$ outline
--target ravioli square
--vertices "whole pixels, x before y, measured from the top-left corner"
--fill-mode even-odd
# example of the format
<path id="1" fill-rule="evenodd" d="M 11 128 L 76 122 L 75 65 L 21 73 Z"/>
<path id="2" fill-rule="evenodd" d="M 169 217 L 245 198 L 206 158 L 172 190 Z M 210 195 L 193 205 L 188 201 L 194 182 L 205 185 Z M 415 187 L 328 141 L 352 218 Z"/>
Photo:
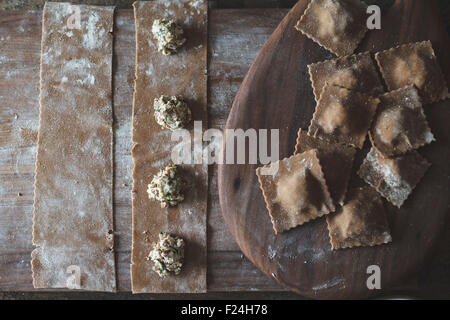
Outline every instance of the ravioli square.
<path id="1" fill-rule="evenodd" d="M 352 54 L 356 49 L 362 40 L 367 30 L 367 5 L 359 0 L 311 0 L 311 1 L 301 18 L 297 23 L 295 28 L 320 45 L 338 56 L 344 56 Z"/>
<path id="2" fill-rule="evenodd" d="M 380 100 L 359 92 L 337 86 L 326 84 L 317 103 L 316 110 L 313 116 L 308 132 L 310 136 L 324 140 L 332 144 L 343 144 L 352 146 L 361 149 L 365 141 L 378 105 Z"/>
<path id="3" fill-rule="evenodd" d="M 325 141 L 315 138 L 309 136 L 305 130 L 299 129 L 297 142 L 294 154 L 299 154 L 310 150 L 317 149 L 319 160 L 322 168 L 329 192 L 336 206 L 338 204 L 343 205 L 353 165 L 354 157 L 356 152 L 355 148 L 349 146 L 334 144 L 330 144 Z"/>
<path id="4" fill-rule="evenodd" d="M 257 169 L 256 172 L 269 214 L 276 234 L 278 234 L 335 211 L 335 207 L 329 192 L 319 160 L 317 150 L 312 150 L 287 158 Z M 261 168 L 272 169 L 277 167 L 276 173 L 272 175 L 262 175 Z"/>
<path id="5" fill-rule="evenodd" d="M 446 99 L 448 96 L 448 91 L 447 84 L 434 52 L 431 41 L 424 41 L 422 42 L 405 44 L 388 50 L 377 53 L 375 57 L 380 68 L 383 77 L 390 92 L 391 91 L 410 85 L 415 85 L 418 89 L 424 105 Z"/>
<path id="6" fill-rule="evenodd" d="M 327 216 L 327 222 L 332 250 L 365 246 L 372 246 L 386 244 L 392 241 L 387 217 L 382 198 L 374 189 L 367 186 L 367 187 L 358 188 L 349 190 L 346 204 L 333 214 Z"/>
<path id="7" fill-rule="evenodd" d="M 373 96 L 377 96 L 385 91 L 380 77 L 377 70 L 376 63 L 369 52 L 359 54 L 323 61 L 308 65 L 309 72 L 316 101 L 318 101 L 323 88 L 326 83 L 357 91 Z"/>
<path id="8" fill-rule="evenodd" d="M 369 136 L 374 147 L 385 156 L 389 157 L 402 154 L 421 147 L 434 141 L 435 140 L 425 116 L 417 89 L 413 86 L 408 86 L 385 94 L 380 96 L 381 103 L 378 107 L 377 112 L 370 131 Z"/>
<path id="9" fill-rule="evenodd" d="M 400 208 L 423 177 L 431 164 L 416 151 L 413 151 L 401 156 L 390 158 L 386 158 L 373 147 L 363 162 L 358 172 L 358 174 L 363 180 L 374 188 L 386 199 L 399 208 Z"/>

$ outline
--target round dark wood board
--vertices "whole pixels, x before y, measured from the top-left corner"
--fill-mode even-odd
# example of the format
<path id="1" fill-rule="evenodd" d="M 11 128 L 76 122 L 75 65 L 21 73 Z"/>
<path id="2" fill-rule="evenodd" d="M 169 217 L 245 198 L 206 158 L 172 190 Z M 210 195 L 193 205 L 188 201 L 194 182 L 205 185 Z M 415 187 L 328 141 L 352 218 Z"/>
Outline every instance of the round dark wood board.
<path id="1" fill-rule="evenodd" d="M 393 240 L 391 244 L 382 246 L 331 251 L 326 223 L 324 217 L 279 235 L 275 235 L 254 170 L 260 165 L 219 165 L 219 196 L 223 215 L 229 229 L 243 252 L 258 268 L 287 288 L 306 296 L 321 298 L 361 298 L 375 295 L 398 286 L 415 275 L 426 263 L 443 232 L 450 208 L 449 200 L 450 170 L 449 160 L 450 120 L 450 100 L 426 106 L 425 110 L 429 123 L 438 142 L 419 150 L 433 165 L 400 210 L 385 202 L 388 210 Z M 236 97 L 227 122 L 226 129 L 280 129 L 280 159 L 293 154 L 298 128 L 307 129 L 315 109 L 315 103 L 307 68 L 308 64 L 336 57 L 293 28 L 310 1 L 300 0 L 284 19 L 264 46 L 248 72 Z M 449 38 L 434 1 L 420 0 L 398 1 L 382 12 L 382 29 L 369 31 L 356 52 L 369 51 L 373 53 L 406 43 L 425 40 L 431 40 L 448 84 L 450 79 Z M 371 265 L 378 265 L 381 270 L 381 290 L 368 290 L 366 283 L 368 276 L 367 267 Z M 354 165 L 351 186 L 365 184 L 355 175 L 369 147 L 367 140 L 365 150 L 358 152 Z"/>

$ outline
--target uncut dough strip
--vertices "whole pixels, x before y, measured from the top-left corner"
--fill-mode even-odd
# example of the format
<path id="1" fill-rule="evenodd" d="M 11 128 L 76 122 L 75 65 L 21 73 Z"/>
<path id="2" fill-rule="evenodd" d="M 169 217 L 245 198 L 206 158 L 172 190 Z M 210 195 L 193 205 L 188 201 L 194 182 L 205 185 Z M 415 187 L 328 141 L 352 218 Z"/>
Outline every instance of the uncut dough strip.
<path id="1" fill-rule="evenodd" d="M 116 291 L 116 283 L 113 247 L 113 222 L 112 199 L 113 184 L 112 141 L 112 73 L 113 25 L 114 7 L 100 7 L 79 5 L 81 28 L 70 28 L 67 22 L 74 12 L 69 3 L 47 3 L 44 8 L 42 38 L 40 112 L 40 122 L 38 136 L 38 147 L 36 164 L 33 242 L 37 247 L 32 253 L 33 284 L 35 288 L 73 288 L 97 291 Z M 77 270 L 81 276 L 77 282 Z"/>
<path id="2" fill-rule="evenodd" d="M 153 176 L 163 167 L 170 163 L 172 150 L 179 142 L 171 140 L 171 131 L 160 128 L 154 119 L 153 100 L 162 94 L 171 95 L 183 95 L 192 111 L 193 120 L 202 122 L 203 128 L 207 129 L 207 6 L 206 1 L 170 0 L 157 0 L 146 2 L 135 2 L 134 7 L 136 30 L 136 74 L 133 110 L 133 124 L 132 139 L 134 143 L 132 154 L 134 163 L 133 176 L 132 222 L 133 236 L 131 269 L 132 289 L 133 293 L 158 292 L 206 292 L 206 224 L 208 169 L 206 164 L 186 165 L 180 166 L 180 172 L 183 178 L 188 184 L 185 194 L 185 200 L 176 207 L 161 209 L 159 203 L 149 200 L 146 189 Z M 170 233 L 183 238 L 186 243 L 185 262 L 181 274 L 161 279 L 152 269 L 153 263 L 146 259 L 152 248 L 152 242 L 156 241 L 160 231 Z M 151 32 L 153 21 L 159 18 L 168 18 L 178 21 L 185 31 L 186 43 L 176 55 L 166 56 L 159 52 Z M 201 152 L 197 148 L 194 153 Z M 194 131 L 190 128 L 192 136 Z"/>

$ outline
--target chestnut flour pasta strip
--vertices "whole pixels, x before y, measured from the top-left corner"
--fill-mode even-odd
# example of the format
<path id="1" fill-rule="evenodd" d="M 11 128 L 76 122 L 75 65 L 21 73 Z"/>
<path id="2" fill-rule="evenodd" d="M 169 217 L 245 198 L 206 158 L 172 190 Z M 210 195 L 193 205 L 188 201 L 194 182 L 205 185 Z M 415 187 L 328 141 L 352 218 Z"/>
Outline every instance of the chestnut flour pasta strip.
<path id="1" fill-rule="evenodd" d="M 113 246 L 113 222 L 112 199 L 113 184 L 112 141 L 112 77 L 113 24 L 114 8 L 80 5 L 72 7 L 69 3 L 46 3 L 43 14 L 41 65 L 40 118 L 35 183 L 33 243 L 37 247 L 32 253 L 33 284 L 35 288 L 66 288 L 110 292 L 116 290 L 116 282 Z M 80 18 L 77 22 L 77 11 Z"/>
<path id="2" fill-rule="evenodd" d="M 136 30 L 136 74 L 133 113 L 132 139 L 134 144 L 132 155 L 134 162 L 132 200 L 132 223 L 133 233 L 131 275 L 133 293 L 158 292 L 206 292 L 206 220 L 208 175 L 207 164 L 187 164 L 179 166 L 180 175 L 187 184 L 184 200 L 175 207 L 161 208 L 158 202 L 150 200 L 147 193 L 147 187 L 159 170 L 170 164 L 172 151 L 179 141 L 171 141 L 172 131 L 163 128 L 155 121 L 153 105 L 154 99 L 164 95 L 182 95 L 190 108 L 193 121 L 202 121 L 203 128 L 207 129 L 207 5 L 205 0 L 158 0 L 145 2 L 135 2 L 134 7 Z M 158 241 L 159 232 L 166 232 L 185 239 L 185 254 L 184 263 L 180 274 L 169 276 L 163 279 L 152 269 L 153 263 L 148 257 L 152 248 L 152 243 Z M 158 52 L 157 43 L 153 38 L 152 26 L 155 19 L 174 19 L 184 30 L 184 36 L 187 40 L 176 54 L 166 56 Z M 202 155 L 201 135 L 192 144 L 193 153 L 197 158 Z M 187 126 L 194 141 L 193 125 Z"/>

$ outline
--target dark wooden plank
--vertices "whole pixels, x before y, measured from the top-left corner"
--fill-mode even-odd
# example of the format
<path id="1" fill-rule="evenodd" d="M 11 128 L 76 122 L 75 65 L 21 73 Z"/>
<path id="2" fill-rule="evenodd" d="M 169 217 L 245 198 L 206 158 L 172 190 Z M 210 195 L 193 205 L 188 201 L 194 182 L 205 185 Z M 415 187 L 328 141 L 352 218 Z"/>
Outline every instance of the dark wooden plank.
<path id="1" fill-rule="evenodd" d="M 31 291 L 32 287 L 30 262 L 33 198 L 34 166 L 36 147 L 35 139 L 38 127 L 39 97 L 39 74 L 41 19 L 41 11 L 0 11 L 0 291 Z M 234 97 L 250 65 L 263 45 L 288 10 L 254 10 L 211 10 L 209 16 L 209 44 L 208 103 L 210 127 L 223 129 Z M 114 162 L 115 166 L 114 213 L 118 282 L 118 291 L 130 291 L 131 210 L 131 117 L 134 74 L 135 47 L 133 10 L 118 10 L 115 19 L 114 78 L 114 129 L 115 147 Z M 224 224 L 218 200 L 217 181 L 217 166 L 210 166 L 208 202 L 208 291 L 266 290 L 282 290 L 280 286 L 257 269 L 242 254 Z M 15 182 L 16 189 L 11 188 L 11 181 Z"/>
<path id="2" fill-rule="evenodd" d="M 255 173 L 256 165 L 224 165 L 219 167 L 219 192 L 221 205 L 226 222 L 240 247 L 248 258 L 264 272 L 288 288 L 310 297 L 335 298 L 363 297 L 387 292 L 411 277 L 429 263 L 449 219 L 449 179 L 450 131 L 448 125 L 450 118 L 450 100 L 425 107 L 430 125 L 438 141 L 420 151 L 433 165 L 414 193 L 400 211 L 391 208 L 393 243 L 389 245 L 331 252 L 325 219 L 320 219 L 275 237 Z M 309 1 L 301 0 L 290 12 L 267 42 L 250 69 L 235 99 L 226 128 L 280 129 L 280 158 L 292 155 L 298 127 L 307 128 L 316 107 L 306 66 L 311 63 L 332 58 L 331 54 L 295 30 L 294 25 L 304 11 Z M 422 0 L 412 1 L 398 1 L 382 15 L 382 30 L 370 32 L 358 51 L 379 51 L 404 43 L 431 39 L 448 83 L 450 83 L 449 38 L 434 2 Z M 382 273 L 382 291 L 369 291 L 366 286 L 366 268 L 370 265 L 379 265 Z M 355 170 L 359 167 L 361 161 L 355 161 Z M 440 250 L 448 253 L 448 248 L 440 246 Z"/>

